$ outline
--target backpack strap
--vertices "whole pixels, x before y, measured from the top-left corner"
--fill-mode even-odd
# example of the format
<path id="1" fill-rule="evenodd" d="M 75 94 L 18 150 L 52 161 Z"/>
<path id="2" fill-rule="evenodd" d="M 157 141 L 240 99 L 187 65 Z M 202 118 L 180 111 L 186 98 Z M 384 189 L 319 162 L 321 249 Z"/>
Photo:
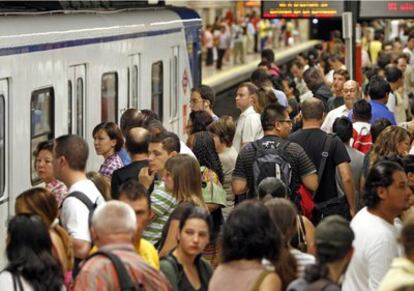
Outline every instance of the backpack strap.
<path id="1" fill-rule="evenodd" d="M 323 150 L 321 154 L 322 157 L 321 160 L 318 173 L 318 185 L 319 185 L 325 169 L 327 160 L 329 155 L 329 150 L 331 146 L 331 144 L 334 138 L 334 135 L 332 134 L 327 134 L 327 137 L 325 141 Z M 315 191 L 312 196 L 313 200 L 315 197 L 316 191 Z"/>
<path id="2" fill-rule="evenodd" d="M 70 193 L 63 199 L 65 200 L 70 197 L 73 197 L 81 201 L 88 209 L 90 211 L 94 210 L 94 209 L 96 205 L 96 201 L 94 204 L 91 200 L 87 195 L 79 191 L 75 191 Z M 60 204 L 63 205 L 63 202 Z"/>
<path id="3" fill-rule="evenodd" d="M 320 291 L 324 290 L 327 287 L 333 283 L 329 280 L 324 278 L 321 278 L 317 280 L 310 284 L 307 290 L 310 291 Z"/>
<path id="4" fill-rule="evenodd" d="M 170 282 L 174 290 L 178 290 L 179 275 L 179 271 L 178 267 L 177 262 L 173 256 L 171 251 L 168 255 L 164 256 L 161 260 L 167 262 L 167 263 L 170 267 L 168 268 L 172 268 L 172 270 L 170 269 L 174 274 L 175 275 L 168 279 L 173 281 Z"/>
<path id="5" fill-rule="evenodd" d="M 136 289 L 136 287 L 132 281 L 130 276 L 124 264 L 118 256 L 111 252 L 105 251 L 98 251 L 88 257 L 85 262 L 90 259 L 96 256 L 103 256 L 109 259 L 115 268 L 118 278 L 120 289 L 122 291 L 127 291 L 144 290 L 144 287 L 141 281 L 138 284 L 138 289 Z"/>
<path id="6" fill-rule="evenodd" d="M 303 215 L 298 214 L 296 215 L 297 223 L 298 239 L 299 243 L 303 243 L 307 246 L 306 234 L 306 230 L 302 216 Z"/>
<path id="7" fill-rule="evenodd" d="M 266 271 L 266 270 L 262 272 L 261 272 L 256 280 L 255 284 L 254 284 L 252 289 L 250 290 L 253 291 L 257 291 L 259 290 L 261 285 L 266 277 L 268 275 L 273 272 L 269 271 Z"/>
<path id="8" fill-rule="evenodd" d="M 22 283 L 21 276 L 17 271 L 17 274 L 14 273 L 9 271 L 12 277 L 13 285 L 13 290 L 16 291 L 24 291 L 23 285 Z"/>

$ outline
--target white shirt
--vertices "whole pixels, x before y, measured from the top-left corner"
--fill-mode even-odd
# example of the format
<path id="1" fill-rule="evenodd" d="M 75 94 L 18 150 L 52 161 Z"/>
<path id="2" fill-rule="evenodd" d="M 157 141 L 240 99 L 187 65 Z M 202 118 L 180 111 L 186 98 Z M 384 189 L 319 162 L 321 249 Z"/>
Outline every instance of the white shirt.
<path id="1" fill-rule="evenodd" d="M 213 35 L 209 30 L 205 30 L 204 32 L 204 36 L 205 44 L 207 48 L 212 48 L 213 46 Z"/>
<path id="2" fill-rule="evenodd" d="M 316 263 L 316 259 L 313 255 L 302 252 L 301 251 L 297 249 L 291 248 L 290 250 L 290 254 L 294 256 L 297 263 L 297 277 L 299 278 L 304 276 L 304 273 L 307 266 L 312 265 Z"/>
<path id="3" fill-rule="evenodd" d="M 389 110 L 393 113 L 394 113 L 395 119 L 397 123 L 406 122 L 407 118 L 405 110 L 408 106 L 408 97 L 407 99 L 407 103 L 398 93 L 394 93 L 390 92 L 389 95 L 388 100 L 386 105 Z"/>
<path id="4" fill-rule="evenodd" d="M 254 141 L 263 137 L 263 130 L 261 125 L 260 114 L 256 113 L 252 105 L 246 109 L 246 110 L 242 112 L 238 120 L 235 135 L 233 141 L 233 145 L 235 149 L 239 152 L 243 144 L 248 143 Z"/>
<path id="5" fill-rule="evenodd" d="M 410 57 L 409 64 L 412 66 L 414 66 L 414 50 L 411 50 L 407 47 L 405 47 L 402 52 L 409 55 Z"/>
<path id="6" fill-rule="evenodd" d="M 194 154 L 190 148 L 182 141 L 180 139 L 180 154 L 187 154 L 195 158 L 196 158 Z"/>
<path id="7" fill-rule="evenodd" d="M 0 282 L 1 290 L 14 290 L 13 279 L 13 278 L 12 274 L 8 271 L 4 271 L 0 273 Z M 27 280 L 22 277 L 24 276 L 20 276 L 21 281 L 23 289 L 23 290 L 20 291 L 33 291 L 34 289 L 29 283 Z M 62 284 L 62 286 L 60 289 L 61 291 L 65 291 L 66 287 Z M 18 286 L 16 290 L 20 290 Z"/>
<path id="8" fill-rule="evenodd" d="M 13 284 L 13 278 L 10 272 L 8 271 L 4 271 L 0 273 L 0 285 L 2 290 L 12 290 L 14 289 Z M 22 284 L 23 290 L 26 291 L 30 291 L 34 290 L 32 286 L 21 276 L 20 276 Z M 16 288 L 19 290 L 19 287 Z"/>
<path id="9" fill-rule="evenodd" d="M 61 211 L 61 222 L 63 226 L 73 238 L 86 241 L 91 242 L 91 238 L 89 228 L 89 210 L 85 204 L 78 199 L 74 197 L 69 197 L 64 200 Z M 86 179 L 77 182 L 71 186 L 68 192 L 69 194 L 73 192 L 78 191 L 84 193 L 93 203 L 97 202 L 98 205 L 105 203 L 104 199 L 102 195 L 91 180 Z"/>
<path id="10" fill-rule="evenodd" d="M 378 216 L 371 214 L 364 206 L 351 221 L 351 227 L 355 234 L 355 239 L 353 243 L 354 249 L 354 253 L 346 273 L 342 291 L 373 291 L 377 290 L 379 284 L 389 268 L 393 259 L 399 255 L 400 251 L 397 240 L 398 236 L 398 228 L 394 222 L 393 226 Z"/>
<path id="11" fill-rule="evenodd" d="M 327 133 L 331 133 L 333 132 L 332 127 L 334 122 L 337 118 L 345 116 L 346 117 L 350 111 L 351 110 L 347 109 L 345 105 L 343 105 L 330 111 L 327 115 L 321 127 L 321 130 L 325 131 Z"/>

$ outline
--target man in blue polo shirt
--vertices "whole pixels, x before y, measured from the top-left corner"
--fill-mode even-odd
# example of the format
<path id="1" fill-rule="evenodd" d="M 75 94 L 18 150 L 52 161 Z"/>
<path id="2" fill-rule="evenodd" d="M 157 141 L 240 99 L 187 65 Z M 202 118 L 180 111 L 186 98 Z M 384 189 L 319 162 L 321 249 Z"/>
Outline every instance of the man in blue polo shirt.
<path id="1" fill-rule="evenodd" d="M 383 78 L 379 76 L 373 76 L 369 82 L 369 95 L 372 100 L 368 102 L 371 104 L 372 112 L 371 125 L 374 124 L 377 119 L 384 118 L 388 119 L 392 125 L 396 125 L 396 121 L 394 115 L 386 106 L 388 99 L 389 94 L 391 90 L 390 84 Z M 349 116 L 352 121 L 352 111 Z"/>

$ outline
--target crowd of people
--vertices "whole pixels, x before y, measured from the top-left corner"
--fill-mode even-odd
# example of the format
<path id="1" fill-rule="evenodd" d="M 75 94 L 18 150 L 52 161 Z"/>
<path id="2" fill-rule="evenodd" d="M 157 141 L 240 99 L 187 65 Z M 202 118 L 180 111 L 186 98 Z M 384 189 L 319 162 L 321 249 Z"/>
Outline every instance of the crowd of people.
<path id="1" fill-rule="evenodd" d="M 251 13 L 247 14 L 243 17 L 234 17 L 230 11 L 223 17 L 217 17 L 213 24 L 207 24 L 203 30 L 202 39 L 203 49 L 205 53 L 205 65 L 210 66 L 216 63 L 216 68 L 221 70 L 223 63 L 230 63 L 231 59 L 233 64 L 244 64 L 246 59 L 247 54 L 257 53 L 262 51 L 266 48 L 278 48 L 284 46 L 291 46 L 300 41 L 299 33 L 295 28 L 294 21 L 287 21 L 283 19 L 275 19 L 271 20 L 265 19 L 261 19 L 254 9 Z"/>
<path id="2" fill-rule="evenodd" d="M 96 154 L 105 158 L 96 172 L 86 172 L 88 145 L 80 136 L 64 135 L 39 144 L 35 154 L 35 169 L 44 186 L 26 190 L 16 198 L 14 217 L 9 221 L 6 252 L 8 264 L 0 274 L 0 289 L 13 290 L 247 290 L 273 291 L 332 290 L 379 290 L 383 291 L 412 290 L 414 286 L 414 219 L 413 215 L 414 159 L 412 143 L 414 128 L 409 100 L 413 90 L 403 79 L 413 69 L 410 54 L 399 54 L 383 67 L 372 67 L 366 70 L 364 85 L 350 79 L 340 54 L 331 54 L 320 45 L 307 54 L 301 54 L 290 65 L 289 71 L 283 72 L 274 63 L 274 50 L 262 48 L 262 60 L 249 81 L 239 85 L 235 94 L 235 104 L 241 113 L 236 123 L 230 116 L 217 116 L 214 112 L 215 91 L 204 85 L 192 89 L 185 141 L 166 129 L 156 114 L 149 110 L 127 109 L 118 124 L 104 121 L 92 130 Z M 378 55 L 378 63 L 388 53 L 384 44 Z M 406 46 L 412 52 L 410 45 L 414 35 L 409 33 Z M 399 67 L 405 59 L 405 71 Z M 334 50 L 342 50 L 335 42 Z"/>

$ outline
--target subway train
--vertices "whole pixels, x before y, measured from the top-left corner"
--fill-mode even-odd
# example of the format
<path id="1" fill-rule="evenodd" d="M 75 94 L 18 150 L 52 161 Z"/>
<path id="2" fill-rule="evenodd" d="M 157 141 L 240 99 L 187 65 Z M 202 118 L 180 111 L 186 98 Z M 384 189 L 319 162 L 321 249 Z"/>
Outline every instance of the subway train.
<path id="1" fill-rule="evenodd" d="M 115 9 L 28 10 L 14 11 L 0 6 L 0 265 L 5 266 L 4 252 L 6 237 L 6 222 L 13 213 L 16 195 L 29 188 L 39 184 L 33 166 L 34 161 L 33 152 L 39 142 L 70 133 L 83 136 L 90 146 L 90 157 L 88 161 L 88 170 L 97 170 L 103 160 L 96 155 L 93 146 L 92 129 L 102 121 L 119 121 L 122 112 L 129 107 L 152 109 L 159 115 L 166 128 L 182 136 L 189 109 L 190 88 L 201 83 L 201 45 L 200 41 L 201 19 L 197 13 L 190 9 L 157 5 L 148 7 Z"/>

